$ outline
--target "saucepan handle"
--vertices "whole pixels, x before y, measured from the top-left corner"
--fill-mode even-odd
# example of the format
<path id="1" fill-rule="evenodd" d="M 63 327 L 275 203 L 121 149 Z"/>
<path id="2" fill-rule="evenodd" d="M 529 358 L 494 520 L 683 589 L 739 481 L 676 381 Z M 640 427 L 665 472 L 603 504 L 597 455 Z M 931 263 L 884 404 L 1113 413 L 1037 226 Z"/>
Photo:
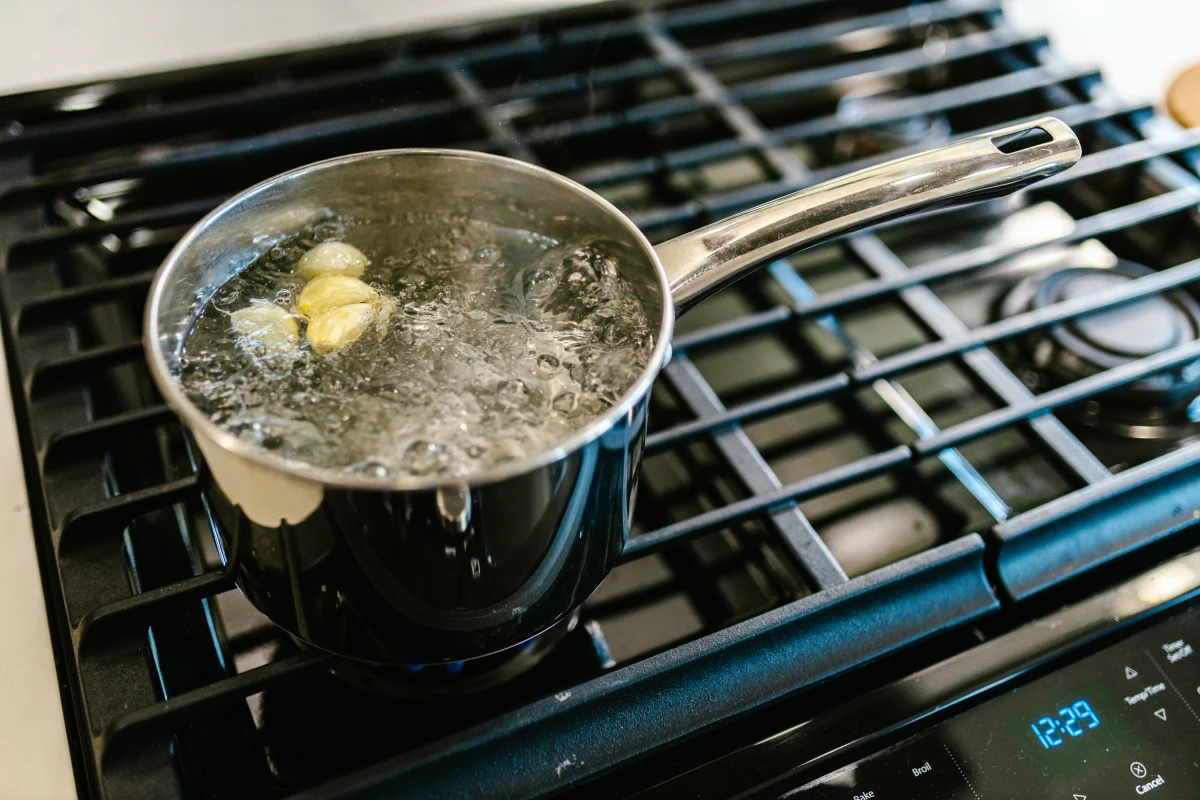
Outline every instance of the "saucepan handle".
<path id="1" fill-rule="evenodd" d="M 873 166 L 786 196 L 658 245 L 656 250 L 666 270 L 677 312 L 682 312 L 705 297 L 759 267 L 789 253 L 877 223 L 922 210 L 965 203 L 1004 195 L 1064 170 L 1078 161 L 1082 148 L 1072 129 L 1057 119 L 1049 117 L 966 138 L 926 152 Z"/>

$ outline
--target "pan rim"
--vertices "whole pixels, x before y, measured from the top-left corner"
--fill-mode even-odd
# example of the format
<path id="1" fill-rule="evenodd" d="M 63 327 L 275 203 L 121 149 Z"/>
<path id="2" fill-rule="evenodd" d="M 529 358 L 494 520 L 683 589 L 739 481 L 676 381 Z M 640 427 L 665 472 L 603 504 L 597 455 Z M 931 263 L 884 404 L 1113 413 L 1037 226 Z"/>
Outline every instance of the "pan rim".
<path id="1" fill-rule="evenodd" d="M 376 491 L 421 491 L 495 484 L 528 474 L 562 460 L 607 433 L 647 395 L 670 350 L 675 313 L 666 272 L 652 244 L 627 216 L 596 192 L 551 170 L 504 156 L 473 151 L 433 148 L 405 148 L 362 152 L 314 162 L 270 177 L 226 200 L 193 226 L 173 247 L 154 276 L 144 312 L 143 345 L 152 378 L 168 406 L 194 434 L 203 436 L 227 453 L 287 477 L 333 489 Z M 277 184 L 313 172 L 365 160 L 396 158 L 434 158 L 481 162 L 516 170 L 581 193 L 617 220 L 643 250 L 656 275 L 662 308 L 656 344 L 644 369 L 614 406 L 553 448 L 467 476 L 391 476 L 387 478 L 360 476 L 267 452 L 221 428 L 187 398 L 176 376 L 171 372 L 160 344 L 161 333 L 158 321 L 164 293 L 184 254 L 206 230 L 251 198 Z"/>

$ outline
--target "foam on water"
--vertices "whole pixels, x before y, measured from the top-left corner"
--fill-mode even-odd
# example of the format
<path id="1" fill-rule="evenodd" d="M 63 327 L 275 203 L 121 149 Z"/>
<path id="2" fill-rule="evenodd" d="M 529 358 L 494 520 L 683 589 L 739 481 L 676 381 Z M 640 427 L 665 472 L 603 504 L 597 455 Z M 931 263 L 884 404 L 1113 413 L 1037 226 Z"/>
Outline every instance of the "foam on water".
<path id="1" fill-rule="evenodd" d="M 374 477 L 443 475 L 463 477 L 553 448 L 614 404 L 643 371 L 653 348 L 653 332 L 633 287 L 619 274 L 613 252 L 603 241 L 561 243 L 535 233 L 506 229 L 472 219 L 448 216 L 443 220 L 397 218 L 356 224 L 334 217 L 279 243 L 218 290 L 202 310 L 185 344 L 179 377 L 190 399 L 221 427 L 258 447 L 316 465 Z M 398 302 L 382 339 L 370 332 L 340 351 L 320 356 L 304 342 L 277 354 L 233 331 L 228 314 L 261 299 L 291 309 L 305 282 L 292 272 L 298 257 L 320 241 L 342 239 L 393 243 L 374 247 L 359 244 L 372 261 L 362 279 Z"/>

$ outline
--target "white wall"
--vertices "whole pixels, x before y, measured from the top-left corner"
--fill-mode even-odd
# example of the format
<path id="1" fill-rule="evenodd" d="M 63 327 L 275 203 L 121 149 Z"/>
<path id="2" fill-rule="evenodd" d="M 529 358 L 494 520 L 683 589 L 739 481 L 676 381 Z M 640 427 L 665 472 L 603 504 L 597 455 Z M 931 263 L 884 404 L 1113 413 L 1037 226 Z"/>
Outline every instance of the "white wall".
<path id="1" fill-rule="evenodd" d="M 1107 84 L 1123 99 L 1137 102 L 1152 101 L 1160 104 L 1171 79 L 1186 67 L 1200 62 L 1200 0 L 1006 0 L 1006 14 L 1012 22 L 1023 29 L 1048 32 L 1057 55 L 1070 63 L 1083 66 L 1096 65 L 1103 68 Z"/>
<path id="2" fill-rule="evenodd" d="M 578 5 L 591 0 L 193 0 L 99 0 L 80 2 L 61 0 L 0 0 L 0 93 L 79 82 L 96 77 L 111 77 L 299 48 L 307 44 L 325 44 L 435 26 L 467 19 L 505 16 L 541 8 Z"/>

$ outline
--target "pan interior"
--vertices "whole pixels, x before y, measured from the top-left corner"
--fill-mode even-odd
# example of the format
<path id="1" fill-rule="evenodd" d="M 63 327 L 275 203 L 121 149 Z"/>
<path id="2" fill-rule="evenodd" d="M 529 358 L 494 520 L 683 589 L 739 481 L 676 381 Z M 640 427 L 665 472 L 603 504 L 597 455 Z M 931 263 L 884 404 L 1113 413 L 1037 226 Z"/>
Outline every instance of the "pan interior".
<path id="1" fill-rule="evenodd" d="M 247 267 L 282 238 L 333 214 L 351 223 L 348 239 L 365 251 L 386 252 L 399 236 L 414 241 L 436 238 L 446 227 L 473 221 L 507 229 L 530 231 L 561 242 L 602 242 L 638 298 L 657 340 L 645 372 L 614 407 L 553 449 L 557 452 L 575 447 L 606 429 L 646 388 L 658 366 L 672 319 L 669 306 L 664 310 L 662 280 L 651 248 L 631 224 L 600 197 L 558 176 L 511 160 L 477 154 L 439 151 L 391 151 L 349 157 L 306 167 L 255 187 L 214 212 L 183 240 L 165 263 L 148 308 L 147 334 L 151 360 L 163 391 L 194 429 L 198 427 L 224 446 L 250 455 L 243 443 L 219 431 L 179 390 L 177 374 L 184 342 L 200 309 L 229 278 Z M 253 458 L 330 483 L 358 482 L 334 471 L 315 468 L 251 447 Z M 528 468 L 555 457 L 555 453 L 537 453 L 526 458 Z M 516 475 L 523 465 L 509 462 L 501 472 Z M 504 476 L 471 474 L 470 479 L 483 481 Z"/>

